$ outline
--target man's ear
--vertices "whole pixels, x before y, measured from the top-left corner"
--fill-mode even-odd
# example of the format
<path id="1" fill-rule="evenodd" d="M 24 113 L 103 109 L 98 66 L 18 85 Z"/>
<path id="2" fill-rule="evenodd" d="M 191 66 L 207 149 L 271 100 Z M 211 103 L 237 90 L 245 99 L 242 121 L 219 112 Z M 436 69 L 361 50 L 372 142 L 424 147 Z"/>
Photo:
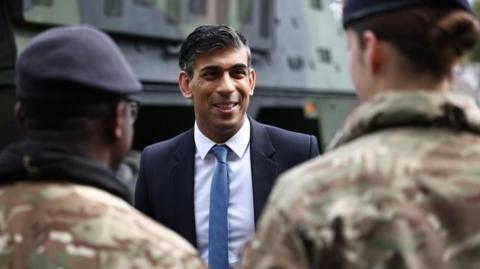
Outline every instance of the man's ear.
<path id="1" fill-rule="evenodd" d="M 185 71 L 180 71 L 178 80 L 179 88 L 184 98 L 191 99 L 193 96 L 192 92 L 190 88 L 190 79 L 188 75 Z"/>
<path id="2" fill-rule="evenodd" d="M 14 112 L 16 120 L 21 129 L 24 131 L 28 128 L 26 120 L 26 118 L 23 106 L 22 106 L 21 102 L 18 101 L 15 105 Z"/>
<path id="3" fill-rule="evenodd" d="M 374 32 L 367 30 L 362 35 L 362 40 L 364 45 L 365 43 L 365 48 L 364 61 L 367 65 L 368 70 L 373 74 L 377 74 L 381 69 L 383 64 L 382 49 L 381 43 L 380 41 Z"/>
<path id="4" fill-rule="evenodd" d="M 115 112 L 114 114 L 103 119 L 104 127 L 104 134 L 106 139 L 110 141 L 118 141 L 123 137 L 124 133 L 124 129 L 125 121 L 128 121 L 126 110 L 128 105 L 124 102 L 119 102 L 116 106 Z"/>
<path id="5" fill-rule="evenodd" d="M 254 91 L 256 83 L 256 73 L 254 69 L 252 68 L 250 68 L 249 76 L 250 90 L 250 95 L 252 96 L 254 93 Z"/>

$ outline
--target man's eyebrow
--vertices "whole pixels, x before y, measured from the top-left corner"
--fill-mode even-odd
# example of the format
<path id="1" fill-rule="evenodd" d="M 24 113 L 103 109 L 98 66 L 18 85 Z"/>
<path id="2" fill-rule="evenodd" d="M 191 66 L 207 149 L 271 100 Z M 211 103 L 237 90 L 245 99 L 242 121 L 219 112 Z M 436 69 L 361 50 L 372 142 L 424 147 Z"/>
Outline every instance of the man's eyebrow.
<path id="1" fill-rule="evenodd" d="M 222 68 L 220 66 L 216 65 L 206 65 L 208 66 L 204 66 L 200 71 L 213 70 L 221 70 Z M 237 63 L 227 69 L 249 68 L 247 67 L 249 66 L 243 63 Z"/>
<path id="2" fill-rule="evenodd" d="M 243 68 L 248 68 L 248 66 L 246 64 L 240 63 L 238 64 L 233 65 L 230 69 Z"/>
<path id="3" fill-rule="evenodd" d="M 209 65 L 202 67 L 200 71 L 212 70 L 216 70 L 221 69 L 220 66 L 214 65 Z"/>

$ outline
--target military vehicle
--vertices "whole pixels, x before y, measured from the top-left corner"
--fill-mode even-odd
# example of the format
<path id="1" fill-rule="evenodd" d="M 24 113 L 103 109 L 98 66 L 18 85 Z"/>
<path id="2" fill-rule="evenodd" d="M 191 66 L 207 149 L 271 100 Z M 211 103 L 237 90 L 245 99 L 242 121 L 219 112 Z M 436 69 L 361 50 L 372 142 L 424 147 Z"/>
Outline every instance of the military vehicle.
<path id="1" fill-rule="evenodd" d="M 292 130 L 315 134 L 324 148 L 355 103 L 355 96 L 349 81 L 347 51 L 344 32 L 340 22 L 341 0 L 109 0 L 1 0 L 0 16 L 0 149 L 13 140 L 18 139 L 19 134 L 13 120 L 14 92 L 14 64 L 16 56 L 29 39 L 41 31 L 58 25 L 91 24 L 107 32 L 118 44 L 144 85 L 145 91 L 140 97 L 142 104 L 139 118 L 135 125 L 136 133 L 133 149 L 140 150 L 148 144 L 171 137 L 191 127 L 194 120 L 191 102 L 182 97 L 177 86 L 178 67 L 177 60 L 181 41 L 197 26 L 203 24 L 227 24 L 239 29 L 247 38 L 252 49 L 253 65 L 257 73 L 257 84 L 248 113 L 259 121 Z"/>

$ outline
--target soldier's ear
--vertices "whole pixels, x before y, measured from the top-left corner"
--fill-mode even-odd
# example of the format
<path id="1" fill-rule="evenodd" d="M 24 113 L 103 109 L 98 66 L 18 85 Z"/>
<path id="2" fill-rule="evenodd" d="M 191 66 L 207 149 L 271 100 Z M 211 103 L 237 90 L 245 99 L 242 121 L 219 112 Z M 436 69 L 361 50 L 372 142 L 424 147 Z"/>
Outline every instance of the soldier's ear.
<path id="1" fill-rule="evenodd" d="M 129 120 L 127 114 L 128 116 L 128 112 L 129 108 L 128 105 L 125 101 L 121 101 L 117 106 L 116 112 L 115 137 L 116 139 L 120 139 L 123 137 L 124 133 L 124 125 L 129 124 L 128 122 Z"/>
<path id="2" fill-rule="evenodd" d="M 377 36 L 371 31 L 365 31 L 362 36 L 363 42 L 365 44 L 364 55 L 365 56 L 364 60 L 367 64 L 367 67 L 372 74 L 377 74 L 382 67 L 383 63 L 382 54 L 382 47 L 380 42 Z"/>
<path id="3" fill-rule="evenodd" d="M 24 109 L 20 101 L 15 104 L 14 112 L 16 120 L 20 128 L 24 131 L 28 128 L 26 118 Z"/>
<path id="4" fill-rule="evenodd" d="M 193 96 L 190 86 L 190 78 L 186 72 L 185 71 L 181 71 L 179 74 L 178 82 L 179 86 L 179 88 L 183 96 L 188 99 L 191 99 Z"/>
<path id="5" fill-rule="evenodd" d="M 112 141 L 114 142 L 119 140 L 123 137 L 124 133 L 124 126 L 128 120 L 126 110 L 128 109 L 128 105 L 124 102 L 119 102 L 116 106 L 114 114 L 103 119 L 104 129 L 104 136 L 107 141 Z"/>

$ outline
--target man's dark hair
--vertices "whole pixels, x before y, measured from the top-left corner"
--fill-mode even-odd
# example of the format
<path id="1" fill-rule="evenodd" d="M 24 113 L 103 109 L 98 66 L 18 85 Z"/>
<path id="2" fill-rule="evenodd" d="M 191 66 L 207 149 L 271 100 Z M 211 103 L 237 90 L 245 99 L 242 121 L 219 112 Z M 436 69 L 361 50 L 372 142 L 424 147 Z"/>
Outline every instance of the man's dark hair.
<path id="1" fill-rule="evenodd" d="M 198 27 L 191 33 L 182 44 L 179 59 L 179 66 L 181 70 L 185 71 L 190 78 L 193 76 L 193 65 L 198 55 L 225 48 L 239 48 L 244 47 L 247 49 L 248 65 L 251 66 L 251 54 L 250 49 L 244 36 L 234 29 L 232 27 L 220 25 L 205 25 Z"/>

